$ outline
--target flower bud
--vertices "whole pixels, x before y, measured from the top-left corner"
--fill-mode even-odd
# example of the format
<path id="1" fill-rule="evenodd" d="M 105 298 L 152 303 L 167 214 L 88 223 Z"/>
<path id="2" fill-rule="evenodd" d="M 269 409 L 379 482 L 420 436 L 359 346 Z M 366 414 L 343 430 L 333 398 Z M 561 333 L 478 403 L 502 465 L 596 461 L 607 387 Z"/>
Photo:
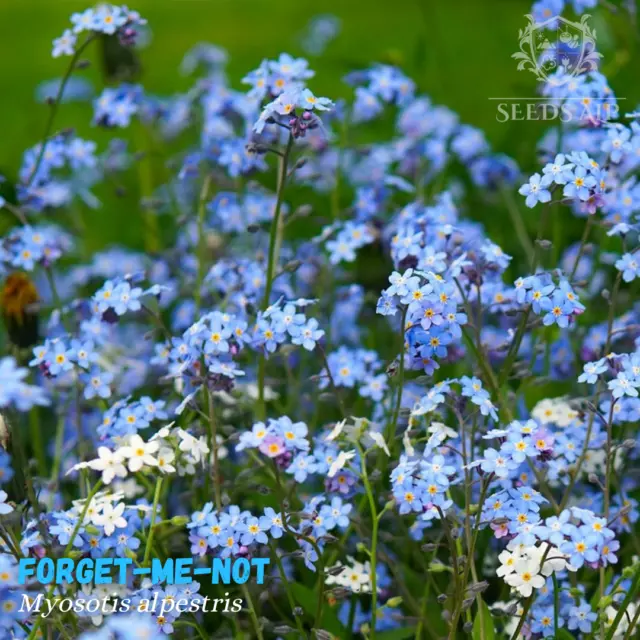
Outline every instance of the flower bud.
<path id="1" fill-rule="evenodd" d="M 637 572 L 637 568 L 636 566 L 632 566 L 630 567 L 626 567 L 622 569 L 622 577 L 625 579 L 629 579 L 634 577 Z"/>
<path id="2" fill-rule="evenodd" d="M 474 593 L 482 593 L 488 588 L 489 584 L 487 581 L 480 581 L 482 582 L 475 583 L 469 586 L 469 591 L 473 592 Z"/>
<path id="3" fill-rule="evenodd" d="M 283 266 L 283 271 L 291 273 L 295 272 L 302 264 L 302 260 L 292 260 L 287 263 Z"/>
<path id="4" fill-rule="evenodd" d="M 272 632 L 275 634 L 284 636 L 290 633 L 294 633 L 295 629 L 287 625 L 277 625 L 272 628 Z"/>
<path id="5" fill-rule="evenodd" d="M 401 605 L 403 601 L 402 597 L 398 596 L 390 598 L 386 603 L 386 606 L 391 608 L 395 608 L 400 606 Z"/>

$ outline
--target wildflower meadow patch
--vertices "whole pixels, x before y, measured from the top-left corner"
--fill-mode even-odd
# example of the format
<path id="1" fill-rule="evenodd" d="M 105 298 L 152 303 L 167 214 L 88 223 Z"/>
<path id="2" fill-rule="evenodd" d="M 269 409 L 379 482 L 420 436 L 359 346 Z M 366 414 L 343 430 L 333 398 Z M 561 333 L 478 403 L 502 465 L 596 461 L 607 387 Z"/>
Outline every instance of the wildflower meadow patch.
<path id="1" fill-rule="evenodd" d="M 0 638 L 108 640 L 155 638 L 357 639 L 632 639 L 640 630 L 639 450 L 640 322 L 638 302 L 640 207 L 640 113 L 620 104 L 608 82 L 587 13 L 598 0 L 537 0 L 520 37 L 519 63 L 552 118 L 525 171 L 449 108 L 434 103 L 399 66 L 375 63 L 345 75 L 350 100 L 317 94 L 312 62 L 286 53 L 260 60 L 235 84 L 225 74 L 226 50 L 195 42 L 182 63 L 190 88 L 167 98 L 151 94 L 138 81 L 137 49 L 153 28 L 136 10 L 104 3 L 74 14 L 51 48 L 63 76 L 38 88 L 37 98 L 47 105 L 42 137 L 25 150 L 14 180 L 2 177 L 0 266 Z M 145 251 L 122 244 L 92 250 L 87 240 L 91 217 L 100 215 L 99 185 L 121 195 L 130 182 L 139 181 L 141 200 L 122 199 L 129 219 L 143 229 Z M 307 27 L 300 43 L 311 59 L 321 56 L 342 28 L 337 17 L 319 14 Z M 86 121 L 109 139 L 106 145 L 56 127 L 57 113 L 71 99 L 86 103 Z M 490 202 L 505 232 L 500 246 L 472 213 L 478 197 Z M 106 85 L 94 91 L 81 77 L 93 49 L 102 55 Z M 497 122 L 537 110 L 499 104 Z M 581 230 L 568 244 L 557 229 L 572 222 Z M 608 8 L 635 18 L 634 2 Z M 524 222 L 535 216 L 535 233 Z"/>

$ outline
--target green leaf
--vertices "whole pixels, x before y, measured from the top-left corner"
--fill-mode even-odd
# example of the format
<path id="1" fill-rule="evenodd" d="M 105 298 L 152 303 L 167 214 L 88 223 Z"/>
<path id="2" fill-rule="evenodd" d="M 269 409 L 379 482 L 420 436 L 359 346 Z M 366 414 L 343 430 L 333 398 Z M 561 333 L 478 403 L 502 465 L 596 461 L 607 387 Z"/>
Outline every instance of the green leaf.
<path id="1" fill-rule="evenodd" d="M 390 630 L 378 633 L 376 633 L 376 638 L 379 640 L 402 640 L 413 637 L 416 631 L 415 627 L 405 627 L 407 628 L 402 628 Z"/>
<path id="2" fill-rule="evenodd" d="M 568 631 L 566 629 L 560 628 L 556 636 L 555 640 L 575 640 L 575 637 Z"/>
<path id="3" fill-rule="evenodd" d="M 495 640 L 495 628 L 493 619 L 489 608 L 481 597 L 479 599 L 479 606 L 481 610 L 476 615 L 473 626 L 472 635 L 473 640 Z"/>
<path id="4" fill-rule="evenodd" d="M 306 613 L 313 620 L 315 619 L 317 604 L 317 592 L 299 583 L 291 583 L 289 586 L 296 600 Z M 319 627 L 339 637 L 344 637 L 345 631 L 343 626 L 340 622 L 335 611 L 325 602 L 323 608 L 322 617 Z"/>

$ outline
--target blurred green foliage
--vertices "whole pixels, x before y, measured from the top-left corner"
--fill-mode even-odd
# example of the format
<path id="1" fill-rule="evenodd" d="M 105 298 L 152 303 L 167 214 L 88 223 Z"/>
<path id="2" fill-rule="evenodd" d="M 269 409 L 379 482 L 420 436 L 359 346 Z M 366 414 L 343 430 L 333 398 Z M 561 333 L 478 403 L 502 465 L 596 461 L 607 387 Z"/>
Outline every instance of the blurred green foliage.
<path id="1" fill-rule="evenodd" d="M 435 0 L 324 0 L 319 4 L 279 0 L 132 0 L 129 4 L 148 19 L 152 37 L 149 46 L 141 52 L 142 81 L 149 92 L 164 95 L 187 89 L 191 80 L 181 75 L 178 68 L 185 51 L 198 42 L 211 42 L 226 48 L 231 56 L 227 71 L 235 87 L 244 73 L 256 67 L 263 58 L 276 56 L 282 51 L 303 55 L 299 37 L 310 19 L 318 13 L 332 13 L 342 20 L 342 32 L 321 57 L 310 61 L 317 74 L 309 84 L 316 93 L 334 98 L 351 95 L 340 79 L 349 71 L 377 61 L 396 63 L 415 79 L 420 92 L 458 112 L 462 121 L 483 129 L 494 149 L 512 155 L 526 172 L 535 168 L 535 144 L 550 123 L 534 122 L 498 123 L 495 97 L 535 96 L 535 78 L 528 72 L 518 72 L 511 54 L 518 49 L 518 30 L 526 24 L 524 16 L 530 9 L 532 0 L 459 0 L 447 3 Z M 51 41 L 69 25 L 69 15 L 88 6 L 87 0 L 4 0 L 0 5 L 0 22 L 3 26 L 2 56 L 0 60 L 2 143 L 0 150 L 0 172 L 14 180 L 24 149 L 38 142 L 43 134 L 48 106 L 35 103 L 34 90 L 41 81 L 62 77 L 68 60 L 51 58 Z M 638 30 L 625 13 L 612 11 L 612 4 L 595 12 L 592 21 L 604 59 L 603 69 L 621 102 L 623 112 L 632 110 L 640 101 L 637 79 L 640 58 Z M 144 231 L 140 217 L 131 215 L 149 186 L 134 173 L 126 185 L 129 194 L 123 198 L 115 197 L 112 186 L 101 185 L 96 192 L 105 205 L 97 211 L 83 211 L 89 252 L 118 241 L 141 248 Z M 142 150 L 149 144 L 139 130 L 108 132 L 91 126 L 91 110 L 88 104 L 62 104 L 54 128 L 74 127 L 80 136 L 96 139 L 101 150 L 114 135 L 130 138 L 133 149 Z M 486 202 L 484 196 L 472 194 L 469 215 L 486 223 L 498 242 L 512 236 L 502 201 Z M 104 84 L 96 46 L 88 56 L 93 63 L 88 70 L 76 72 L 91 80 L 98 91 Z M 537 213 L 528 210 L 524 217 L 531 232 L 537 227 Z M 167 175 L 154 164 L 153 183 L 160 184 Z M 556 229 L 555 241 L 563 238 L 563 229 Z M 571 224 L 566 233 L 572 237 L 577 233 Z M 384 132 L 373 130 L 372 137 Z"/>

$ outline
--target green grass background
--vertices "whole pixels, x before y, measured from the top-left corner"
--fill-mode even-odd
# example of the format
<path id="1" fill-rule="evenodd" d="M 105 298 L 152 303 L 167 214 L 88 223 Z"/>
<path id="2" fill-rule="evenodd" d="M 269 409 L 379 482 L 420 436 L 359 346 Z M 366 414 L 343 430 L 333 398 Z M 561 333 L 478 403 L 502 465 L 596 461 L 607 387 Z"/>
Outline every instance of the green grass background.
<path id="1" fill-rule="evenodd" d="M 342 19 L 342 31 L 323 56 L 310 62 L 318 74 L 309 84 L 316 93 L 332 97 L 349 96 L 351 90 L 340 82 L 345 73 L 376 61 L 395 62 L 414 78 L 420 91 L 459 113 L 462 121 L 483 128 L 494 149 L 511 154 L 525 170 L 535 169 L 535 144 L 549 124 L 534 122 L 498 123 L 495 104 L 489 97 L 535 96 L 535 79 L 531 73 L 519 72 L 511 55 L 518 50 L 518 30 L 525 25 L 525 14 L 530 10 L 531 0 L 328 0 L 316 3 L 290 0 L 131 0 L 129 4 L 147 18 L 153 35 L 150 45 L 142 52 L 143 82 L 148 91 L 165 95 L 188 88 L 190 80 L 179 74 L 178 66 L 185 52 L 196 42 L 211 42 L 226 48 L 230 52 L 229 75 L 236 87 L 243 74 L 256 67 L 264 57 L 273 57 L 284 51 L 302 55 L 298 37 L 311 17 L 319 13 L 333 13 Z M 69 14 L 89 6 L 89 2 L 73 0 L 0 0 L 0 74 L 2 93 L 0 104 L 0 172 L 14 179 L 24 149 L 38 142 L 43 134 L 48 107 L 34 101 L 34 89 L 41 81 L 62 76 L 68 59 L 51 59 L 51 41 L 69 25 Z M 640 62 L 638 31 L 625 15 L 598 8 L 592 20 L 604 58 L 604 69 L 617 95 L 626 98 L 621 108 L 635 108 L 640 101 Z M 141 230 L 132 221 L 132 209 L 137 208 L 139 186 L 132 177 L 128 198 L 120 199 L 97 190 L 105 205 L 97 212 L 84 212 L 90 249 L 121 241 L 141 247 Z M 104 132 L 90 125 L 91 111 L 89 105 L 65 104 L 59 109 L 55 130 L 73 126 L 80 135 L 97 139 L 102 150 L 110 136 L 131 136 L 131 132 Z M 498 242 L 505 233 L 504 214 L 481 202 L 470 214 L 495 228 Z M 98 63 L 80 73 L 91 80 L 99 91 L 102 85 Z M 526 212 L 526 225 L 535 230 L 536 213 Z M 97 62 L 94 52 L 87 56 Z"/>

